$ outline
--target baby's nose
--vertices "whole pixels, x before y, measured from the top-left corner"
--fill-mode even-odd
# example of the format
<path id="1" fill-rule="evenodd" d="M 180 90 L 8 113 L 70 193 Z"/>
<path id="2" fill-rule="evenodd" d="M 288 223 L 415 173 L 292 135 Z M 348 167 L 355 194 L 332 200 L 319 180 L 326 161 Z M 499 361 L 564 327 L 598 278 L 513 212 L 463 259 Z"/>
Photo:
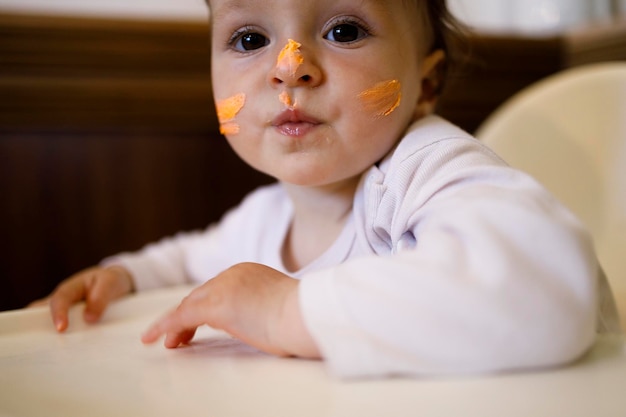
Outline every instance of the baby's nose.
<path id="1" fill-rule="evenodd" d="M 321 79 L 321 72 L 317 66 L 313 64 L 310 59 L 306 59 L 300 49 L 301 44 L 290 39 L 287 44 L 281 51 L 277 59 L 276 65 L 271 78 L 272 83 L 276 85 L 280 85 L 284 84 L 288 87 L 303 86 L 313 87 L 318 84 Z"/>

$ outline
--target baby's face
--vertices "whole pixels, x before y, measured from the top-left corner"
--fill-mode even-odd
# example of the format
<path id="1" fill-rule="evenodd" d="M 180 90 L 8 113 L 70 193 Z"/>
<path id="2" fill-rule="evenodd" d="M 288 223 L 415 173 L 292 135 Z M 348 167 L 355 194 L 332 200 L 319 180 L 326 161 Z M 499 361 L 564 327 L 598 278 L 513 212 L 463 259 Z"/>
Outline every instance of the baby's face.
<path id="1" fill-rule="evenodd" d="M 415 117 L 421 86 L 423 31 L 417 7 L 404 0 L 210 0 L 212 23 L 212 68 L 213 88 L 222 130 L 237 153 L 253 167 L 286 182 L 310 186 L 327 186 L 354 179 L 388 153 Z"/>

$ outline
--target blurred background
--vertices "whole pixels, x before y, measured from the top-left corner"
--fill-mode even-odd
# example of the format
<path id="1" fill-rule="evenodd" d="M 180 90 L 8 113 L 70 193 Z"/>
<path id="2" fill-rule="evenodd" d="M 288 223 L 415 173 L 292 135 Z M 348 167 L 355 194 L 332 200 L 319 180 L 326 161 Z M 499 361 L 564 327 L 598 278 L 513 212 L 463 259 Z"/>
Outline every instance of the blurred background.
<path id="1" fill-rule="evenodd" d="M 626 13 L 626 0 L 478 0 L 449 0 L 450 7 L 457 16 L 472 26 L 482 31 L 518 33 L 519 34 L 544 36 L 551 33 L 557 33 L 568 29 L 605 21 Z"/>
<path id="2" fill-rule="evenodd" d="M 448 4 L 452 11 L 460 18 L 477 29 L 491 31 L 522 32 L 526 33 L 556 31 L 626 13 L 626 0 L 450 0 Z M 131 2 L 120 0 L 95 0 L 87 2 L 80 0 L 0 0 L 0 8 L 4 12 L 126 18 L 204 21 L 208 14 L 204 0 L 135 0 Z"/>
<path id="3" fill-rule="evenodd" d="M 272 180 L 251 170 L 236 157 L 219 134 L 211 96 L 208 14 L 203 0 L 0 0 L 0 240 L 0 310 L 15 309 L 49 293 L 60 280 L 117 252 L 138 249 L 146 243 L 183 230 L 202 228 L 216 220 L 252 188 Z M 449 82 L 438 111 L 471 133 L 505 100 L 532 83 L 564 69 L 595 62 L 626 60 L 626 0 L 563 1 L 533 0 L 449 0 L 453 12 L 472 29 L 469 58 Z"/>
<path id="4" fill-rule="evenodd" d="M 120 18 L 131 19 L 151 19 L 197 21 L 205 21 L 208 16 L 208 11 L 204 0 L 135 0 L 131 1 L 121 0 L 94 0 L 90 1 L 76 0 L 0 0 L 0 7 L 3 12 L 12 12 L 34 14 L 46 14 L 67 16 Z"/>

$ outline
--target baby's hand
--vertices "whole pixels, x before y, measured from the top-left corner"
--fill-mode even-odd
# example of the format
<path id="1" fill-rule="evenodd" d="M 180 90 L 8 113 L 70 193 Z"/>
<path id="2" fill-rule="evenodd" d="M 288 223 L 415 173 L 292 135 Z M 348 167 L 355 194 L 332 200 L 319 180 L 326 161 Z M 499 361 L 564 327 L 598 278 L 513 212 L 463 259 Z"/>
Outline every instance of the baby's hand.
<path id="1" fill-rule="evenodd" d="M 294 355 L 315 358 L 319 358 L 319 352 L 303 323 L 298 302 L 298 281 L 274 269 L 259 264 L 246 263 L 235 265 L 191 292 L 177 308 L 152 325 L 142 337 L 142 341 L 147 344 L 156 342 L 161 335 L 165 335 L 164 345 L 168 348 L 174 348 L 190 342 L 199 326 L 205 324 L 217 329 L 221 329 L 250 345 L 268 353 L 283 356 Z"/>
<path id="2" fill-rule="evenodd" d="M 33 302 L 29 306 L 49 305 L 54 325 L 59 332 L 65 331 L 69 325 L 68 316 L 69 308 L 75 303 L 85 300 L 86 304 L 84 312 L 84 320 L 90 323 L 98 321 L 109 303 L 113 300 L 133 291 L 133 284 L 131 275 L 126 269 L 116 266 L 106 268 L 98 267 L 89 268 L 74 275 L 60 283 L 50 296 L 44 299 Z"/>

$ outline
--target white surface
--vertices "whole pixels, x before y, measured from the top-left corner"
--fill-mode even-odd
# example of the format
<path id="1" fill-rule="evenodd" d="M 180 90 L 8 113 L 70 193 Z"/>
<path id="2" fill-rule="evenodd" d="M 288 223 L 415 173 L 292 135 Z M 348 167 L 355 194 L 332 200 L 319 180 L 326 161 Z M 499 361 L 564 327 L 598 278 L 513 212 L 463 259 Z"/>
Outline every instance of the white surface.
<path id="1" fill-rule="evenodd" d="M 601 19 L 608 19 L 611 15 L 611 0 L 479 0 L 449 0 L 449 5 L 453 13 L 464 22 L 478 30 L 505 32 L 518 32 L 528 34 L 542 34 L 558 32 L 579 25 Z"/>
<path id="2" fill-rule="evenodd" d="M 611 2 L 615 2 L 617 12 L 626 13 L 626 0 L 449 0 L 450 9 L 468 24 L 477 28 L 492 31 L 542 32 L 559 30 L 592 20 L 610 16 Z M 37 13 L 77 16 L 113 17 L 204 20 L 208 15 L 204 0 L 89 0 L 0 0 L 0 12 Z"/>
<path id="3" fill-rule="evenodd" d="M 141 18 L 153 19 L 198 20 L 206 21 L 208 17 L 208 10 L 204 0 L 93 0 L 0 0 L 0 12 L 28 13 L 94 17 Z"/>
<path id="4" fill-rule="evenodd" d="M 476 135 L 512 165 L 528 172 L 540 181 L 584 221 L 592 233 L 600 261 L 621 305 L 623 318 L 626 311 L 626 61 L 590 65 L 565 71 L 548 78 L 522 91 L 505 103 L 488 118 L 477 131 Z"/>
<path id="5" fill-rule="evenodd" d="M 327 375 L 321 362 L 277 358 L 260 353 L 219 332 L 204 327 L 198 334 L 196 342 L 186 348 L 168 350 L 159 345 L 144 347 L 139 340 L 140 335 L 152 321 L 188 293 L 189 288 L 178 288 L 130 297 L 113 305 L 100 325 L 90 326 L 81 323 L 79 307 L 73 311 L 71 326 L 67 334 L 55 334 L 45 308 L 0 313 L 0 417 L 43 416 L 47 417 L 152 416 L 235 416 L 240 417 L 409 416 L 552 417 L 556 416 L 581 417 L 625 417 L 626 355 L 622 336 L 609 336 L 600 339 L 594 351 L 577 364 L 561 369 L 519 374 L 453 379 L 398 379 L 359 381 L 337 381 Z"/>

